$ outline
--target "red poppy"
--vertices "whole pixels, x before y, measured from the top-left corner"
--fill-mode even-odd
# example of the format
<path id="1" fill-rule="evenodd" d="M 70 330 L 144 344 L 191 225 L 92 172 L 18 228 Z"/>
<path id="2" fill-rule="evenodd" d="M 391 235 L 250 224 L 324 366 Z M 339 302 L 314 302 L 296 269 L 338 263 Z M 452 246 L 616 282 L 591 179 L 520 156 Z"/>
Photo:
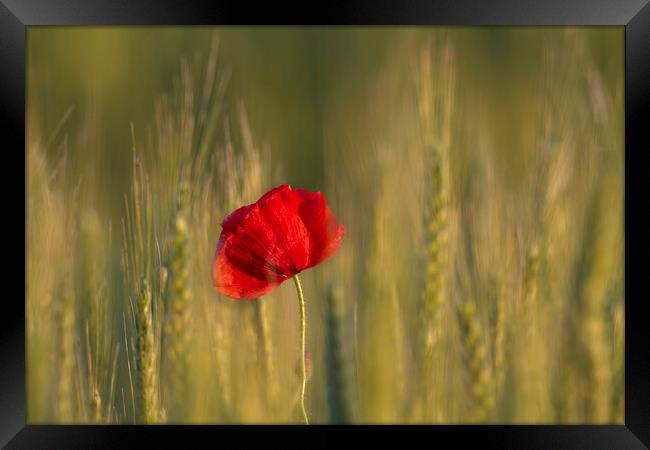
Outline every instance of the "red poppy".
<path id="1" fill-rule="evenodd" d="M 285 184 L 268 191 L 255 203 L 240 208 L 231 213 L 222 223 L 222 229 L 212 268 L 213 284 L 218 291 L 227 296 L 238 299 L 254 299 L 267 293 L 289 278 L 326 260 L 340 247 L 345 230 L 328 208 L 323 195 L 319 192 L 312 193 L 302 189 L 294 189 Z"/>

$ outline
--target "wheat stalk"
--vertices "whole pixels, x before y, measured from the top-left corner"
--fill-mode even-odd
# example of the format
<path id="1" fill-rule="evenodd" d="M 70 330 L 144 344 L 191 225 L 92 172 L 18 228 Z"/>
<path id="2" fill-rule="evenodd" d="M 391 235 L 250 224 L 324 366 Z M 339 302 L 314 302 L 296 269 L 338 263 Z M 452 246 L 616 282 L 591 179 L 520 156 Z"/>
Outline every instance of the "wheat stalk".
<path id="1" fill-rule="evenodd" d="M 331 423 L 349 423 L 352 419 L 352 414 L 349 403 L 349 375 L 349 370 L 345 353 L 343 330 L 344 311 L 342 286 L 330 286 L 328 290 L 326 327 L 327 373 L 328 400 L 330 419 Z"/>
<path id="2" fill-rule="evenodd" d="M 190 400 L 188 396 L 189 392 L 188 380 L 189 360 L 188 354 L 191 336 L 190 311 L 191 294 L 188 279 L 188 240 L 188 226 L 186 215 L 189 192 L 189 185 L 183 180 L 179 185 L 177 205 L 172 231 L 172 241 L 167 276 L 168 287 L 165 292 L 166 298 L 165 338 L 163 351 L 167 355 L 166 365 L 168 376 L 168 387 L 170 391 L 170 406 L 168 410 L 170 419 L 177 421 L 187 417 L 187 406 Z"/>
<path id="3" fill-rule="evenodd" d="M 423 348 L 422 377 L 425 399 L 426 414 L 430 417 L 440 417 L 440 397 L 434 395 L 433 380 L 437 376 L 433 366 L 440 363 L 436 359 L 436 347 L 441 333 L 440 310 L 445 300 L 446 274 L 448 261 L 447 242 L 448 238 L 449 152 L 455 77 L 452 50 L 447 41 L 441 49 L 437 49 L 435 56 L 431 45 L 423 47 L 420 52 L 418 85 L 419 89 L 418 101 L 421 132 L 429 166 L 428 181 L 426 192 L 427 200 L 424 207 L 425 229 L 425 279 L 422 297 L 422 320 Z M 434 56 L 437 67 L 434 73 L 432 60 Z"/>
<path id="4" fill-rule="evenodd" d="M 265 299 L 258 299 L 254 305 L 254 319 L 257 338 L 259 358 L 261 363 L 263 378 L 266 384 L 266 389 L 264 390 L 265 400 L 268 408 L 268 402 L 273 402 L 277 393 L 277 385 L 274 378 L 273 355 L 273 349 L 270 329 L 268 305 L 266 303 Z"/>
<path id="5" fill-rule="evenodd" d="M 138 376 L 139 402 L 139 421 L 146 423 L 155 423 L 158 419 L 158 411 L 156 377 L 156 368 L 154 348 L 154 335 L 152 313 L 151 307 L 152 303 L 151 291 L 146 277 L 142 277 L 140 281 L 140 285 L 136 303 L 137 343 L 137 347 L 136 364 Z"/>

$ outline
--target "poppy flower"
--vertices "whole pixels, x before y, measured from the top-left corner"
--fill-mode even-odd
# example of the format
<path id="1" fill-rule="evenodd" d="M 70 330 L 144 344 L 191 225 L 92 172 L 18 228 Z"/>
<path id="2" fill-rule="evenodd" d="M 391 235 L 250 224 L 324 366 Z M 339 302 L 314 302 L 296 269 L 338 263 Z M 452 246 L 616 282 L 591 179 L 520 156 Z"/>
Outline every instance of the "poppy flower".
<path id="1" fill-rule="evenodd" d="M 286 183 L 267 192 L 255 203 L 241 207 L 230 214 L 222 223 L 222 229 L 212 268 L 213 284 L 220 293 L 235 299 L 255 299 L 271 291 L 284 281 L 324 261 L 337 251 L 341 244 L 345 230 L 328 208 L 323 195 L 319 192 L 312 193 L 302 189 L 293 189 Z"/>
<path id="2" fill-rule="evenodd" d="M 321 192 L 314 193 L 301 189 L 292 189 L 287 183 L 269 191 L 255 203 L 241 207 L 230 214 L 222 223 L 222 229 L 212 267 L 213 284 L 218 291 L 227 296 L 237 299 L 255 299 L 271 291 L 284 281 L 292 277 L 296 287 L 300 310 L 300 333 L 302 353 L 301 363 L 302 381 L 300 397 L 302 412 L 305 423 L 309 423 L 305 405 L 305 393 L 308 374 L 306 344 L 306 326 L 304 297 L 298 274 L 302 271 L 323 262 L 339 249 L 345 230 L 330 211 Z"/>

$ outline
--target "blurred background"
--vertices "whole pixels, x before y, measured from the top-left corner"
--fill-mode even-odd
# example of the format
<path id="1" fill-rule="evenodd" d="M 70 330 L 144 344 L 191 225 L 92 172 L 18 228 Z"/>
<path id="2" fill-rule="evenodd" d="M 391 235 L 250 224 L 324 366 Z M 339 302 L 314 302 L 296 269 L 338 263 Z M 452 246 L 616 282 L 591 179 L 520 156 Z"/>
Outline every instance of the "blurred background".
<path id="1" fill-rule="evenodd" d="M 299 330 L 297 298 L 290 282 L 257 301 L 240 303 L 220 296 L 211 288 L 211 264 L 223 217 L 281 183 L 321 192 L 347 231 L 341 250 L 331 259 L 301 276 L 307 304 L 309 376 L 306 408 L 313 423 L 623 423 L 624 336 L 623 136 L 624 36 L 622 27 L 453 28 L 427 27 L 30 27 L 28 31 L 27 138 L 27 344 L 28 422 L 33 423 L 130 423 L 299 422 Z"/>

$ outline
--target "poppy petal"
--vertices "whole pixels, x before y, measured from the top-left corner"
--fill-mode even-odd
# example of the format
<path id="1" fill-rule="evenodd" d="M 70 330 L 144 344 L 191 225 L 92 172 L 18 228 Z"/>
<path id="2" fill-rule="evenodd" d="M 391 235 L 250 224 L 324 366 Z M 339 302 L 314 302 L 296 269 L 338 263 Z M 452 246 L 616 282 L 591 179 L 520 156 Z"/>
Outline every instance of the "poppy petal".
<path id="1" fill-rule="evenodd" d="M 227 256 L 224 242 L 220 241 L 215 257 L 212 269 L 213 285 L 221 294 L 238 299 L 255 299 L 267 293 L 273 289 L 284 280 L 280 278 L 270 279 L 265 279 L 253 276 L 244 272 L 232 264 L 232 258 Z"/>
<path id="2" fill-rule="evenodd" d="M 344 227 L 338 223 L 337 219 L 331 212 L 326 204 L 324 196 L 319 192 L 312 193 L 301 189 L 297 189 L 294 191 L 304 199 L 299 209 L 299 214 L 303 222 L 309 230 L 312 236 L 312 241 L 310 251 L 310 260 L 307 267 L 312 267 L 322 262 L 328 258 L 340 248 L 345 232 Z"/>
<path id="3" fill-rule="evenodd" d="M 226 232 L 231 232 L 235 230 L 241 223 L 247 215 L 248 215 L 255 205 L 254 203 L 250 205 L 242 206 L 230 214 L 222 223 L 222 229 Z"/>
<path id="4" fill-rule="evenodd" d="M 293 273 L 284 251 L 279 245 L 275 236 L 275 232 L 258 204 L 255 204 L 239 227 L 231 232 L 224 230 L 224 250 L 232 265 L 244 273 L 263 280 L 291 276 Z"/>
<path id="5" fill-rule="evenodd" d="M 281 185 L 276 187 L 270 190 L 263 195 L 256 203 L 261 203 L 265 201 L 276 194 L 280 192 L 289 191 L 291 191 L 291 186 L 288 184 L 283 184 Z"/>
<path id="6" fill-rule="evenodd" d="M 275 243 L 278 247 L 277 251 L 283 254 L 292 275 L 306 268 L 309 261 L 309 253 L 311 245 L 311 234 L 299 216 L 298 210 L 302 202 L 302 198 L 290 189 L 277 190 L 273 195 L 266 196 L 257 203 L 266 218 L 266 222 L 273 231 Z"/>

